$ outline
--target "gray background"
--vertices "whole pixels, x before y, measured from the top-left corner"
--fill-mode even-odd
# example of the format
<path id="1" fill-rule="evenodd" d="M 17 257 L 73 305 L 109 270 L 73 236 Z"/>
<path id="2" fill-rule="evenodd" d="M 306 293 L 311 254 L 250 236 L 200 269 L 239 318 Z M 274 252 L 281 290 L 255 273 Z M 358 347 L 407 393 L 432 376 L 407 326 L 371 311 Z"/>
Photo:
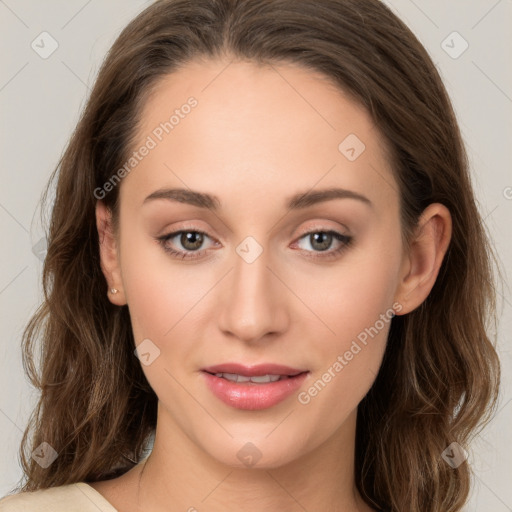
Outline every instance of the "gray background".
<path id="1" fill-rule="evenodd" d="M 23 374 L 19 346 L 23 327 L 41 299 L 40 277 L 44 252 L 37 207 L 43 187 L 56 164 L 77 121 L 103 57 L 117 35 L 130 19 L 151 2 L 139 0 L 44 0 L 0 0 L 0 38 L 2 46 L 0 84 L 1 134 L 0 221 L 2 241 L 0 276 L 0 314 L 2 331 L 0 342 L 0 497 L 9 492 L 21 476 L 17 455 L 21 435 L 36 397 Z M 511 230 L 512 216 L 512 115 L 512 0 L 432 0 L 428 1 L 388 0 L 387 4 L 406 22 L 426 47 L 440 71 L 453 101 L 470 157 L 475 188 L 486 224 L 494 240 L 506 273 L 510 275 L 512 256 Z M 503 385 L 498 414 L 493 422 L 476 440 L 468 457 L 477 474 L 468 511 L 512 512 L 511 428 L 512 409 L 510 333 L 512 325 L 512 300 L 506 286 L 499 296 L 501 318 L 498 345 L 503 364 Z M 45 60 L 31 47 L 32 41 L 41 54 L 51 49 L 51 38 L 39 35 L 46 30 L 59 46 Z"/>

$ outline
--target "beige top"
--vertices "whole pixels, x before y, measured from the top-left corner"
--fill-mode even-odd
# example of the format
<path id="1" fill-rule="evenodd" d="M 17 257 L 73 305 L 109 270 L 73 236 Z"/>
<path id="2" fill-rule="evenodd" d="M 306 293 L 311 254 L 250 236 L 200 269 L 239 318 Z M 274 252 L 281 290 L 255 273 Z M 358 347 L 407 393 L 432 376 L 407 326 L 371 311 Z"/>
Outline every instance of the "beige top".
<path id="1" fill-rule="evenodd" d="M 22 492 L 17 494 L 9 495 L 0 500 L 0 512 L 118 512 L 99 492 L 89 485 L 83 482 L 77 483 L 29 492 Z"/>

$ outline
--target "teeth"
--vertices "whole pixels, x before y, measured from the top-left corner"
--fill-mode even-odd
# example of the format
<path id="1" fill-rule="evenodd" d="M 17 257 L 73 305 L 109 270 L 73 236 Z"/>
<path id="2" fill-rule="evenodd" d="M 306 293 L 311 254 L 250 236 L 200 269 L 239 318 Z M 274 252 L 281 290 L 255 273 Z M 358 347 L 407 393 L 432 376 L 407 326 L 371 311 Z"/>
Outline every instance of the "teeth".
<path id="1" fill-rule="evenodd" d="M 275 382 L 276 381 L 280 379 L 282 377 L 279 375 L 265 375 L 261 376 L 254 376 L 250 378 L 252 382 L 261 383 Z"/>
<path id="2" fill-rule="evenodd" d="M 224 378 L 230 381 L 243 383 L 245 382 L 262 383 L 266 383 L 275 382 L 279 380 L 287 377 L 288 376 L 274 375 L 253 376 L 249 377 L 236 374 L 224 373 L 216 373 L 215 375 L 218 377 Z"/>

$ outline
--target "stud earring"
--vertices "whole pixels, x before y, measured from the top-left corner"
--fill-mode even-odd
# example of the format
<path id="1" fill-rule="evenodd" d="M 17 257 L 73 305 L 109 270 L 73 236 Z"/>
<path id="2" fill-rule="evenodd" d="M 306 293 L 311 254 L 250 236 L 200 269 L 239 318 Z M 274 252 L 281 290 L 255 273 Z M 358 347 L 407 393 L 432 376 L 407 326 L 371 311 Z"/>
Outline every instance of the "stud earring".
<path id="1" fill-rule="evenodd" d="M 115 288 L 111 288 L 111 290 L 110 290 L 112 294 L 114 294 L 118 293 L 118 290 Z"/>

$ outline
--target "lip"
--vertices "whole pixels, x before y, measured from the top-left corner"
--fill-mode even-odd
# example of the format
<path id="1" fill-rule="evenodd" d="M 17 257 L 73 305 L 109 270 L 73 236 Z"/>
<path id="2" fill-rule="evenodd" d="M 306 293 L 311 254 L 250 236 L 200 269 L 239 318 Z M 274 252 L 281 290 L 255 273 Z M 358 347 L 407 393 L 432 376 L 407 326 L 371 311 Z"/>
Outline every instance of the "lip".
<path id="1" fill-rule="evenodd" d="M 299 369 L 277 364 L 267 363 L 249 366 L 244 365 L 237 363 L 225 363 L 216 365 L 201 369 L 204 371 L 212 374 L 219 373 L 230 373 L 242 375 L 250 377 L 253 376 L 261 376 L 269 374 L 272 375 L 284 375 L 293 376 L 308 370 L 303 369 Z"/>
<path id="2" fill-rule="evenodd" d="M 273 364 L 264 364 L 252 366 L 246 366 L 235 363 L 227 363 L 206 368 L 202 370 L 207 386 L 212 393 L 225 404 L 238 409 L 249 410 L 260 410 L 269 408 L 283 401 L 299 389 L 308 375 L 309 371 Z M 278 375 L 286 375 L 290 378 L 263 384 L 259 384 L 247 382 L 243 383 L 236 383 L 215 375 L 215 373 L 233 373 L 247 376 Z"/>

